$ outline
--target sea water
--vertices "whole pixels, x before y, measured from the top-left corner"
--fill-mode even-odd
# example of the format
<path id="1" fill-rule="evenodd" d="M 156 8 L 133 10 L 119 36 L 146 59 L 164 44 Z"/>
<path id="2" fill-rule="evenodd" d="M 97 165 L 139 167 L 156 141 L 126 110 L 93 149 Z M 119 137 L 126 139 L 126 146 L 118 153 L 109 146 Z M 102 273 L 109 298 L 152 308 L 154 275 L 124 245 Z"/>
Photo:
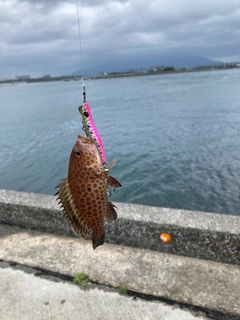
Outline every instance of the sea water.
<path id="1" fill-rule="evenodd" d="M 115 156 L 117 160 L 111 172 L 124 186 L 111 195 L 111 201 L 133 203 L 164 207 L 240 215 L 240 207 L 240 69 L 230 70 L 133 77 L 92 80 L 85 81 L 88 102 L 91 108 L 94 120 L 102 139 L 109 164 Z M 81 81 L 26 83 L 0 86 L 0 188 L 5 189 L 53 195 L 61 179 L 67 177 L 69 156 L 78 134 L 85 135 L 82 130 L 81 117 L 77 109 L 82 102 L 82 92 Z"/>

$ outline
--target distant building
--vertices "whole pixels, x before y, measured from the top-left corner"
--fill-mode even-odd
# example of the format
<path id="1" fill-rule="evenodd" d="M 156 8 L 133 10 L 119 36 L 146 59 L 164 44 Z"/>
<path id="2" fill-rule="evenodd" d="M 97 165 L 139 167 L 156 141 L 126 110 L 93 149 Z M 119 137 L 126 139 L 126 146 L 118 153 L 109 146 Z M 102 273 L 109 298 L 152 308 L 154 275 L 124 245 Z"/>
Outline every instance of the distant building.
<path id="1" fill-rule="evenodd" d="M 51 79 L 51 76 L 49 75 L 45 75 L 41 78 L 44 79 Z"/>
<path id="2" fill-rule="evenodd" d="M 19 76 L 14 77 L 18 80 L 28 80 L 32 78 L 28 75 L 22 75 L 20 76 Z"/>
<path id="3" fill-rule="evenodd" d="M 7 77 L 2 77 L 1 79 L 0 77 L 0 82 L 9 81 L 13 80 L 12 79 Z"/>

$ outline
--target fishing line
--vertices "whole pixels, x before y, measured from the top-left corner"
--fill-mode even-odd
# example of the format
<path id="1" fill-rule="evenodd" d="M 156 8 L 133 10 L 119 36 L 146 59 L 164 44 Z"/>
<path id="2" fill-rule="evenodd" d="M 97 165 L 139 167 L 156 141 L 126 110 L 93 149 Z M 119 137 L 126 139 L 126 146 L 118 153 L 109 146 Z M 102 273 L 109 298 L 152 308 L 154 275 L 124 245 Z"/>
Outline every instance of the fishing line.
<path id="1" fill-rule="evenodd" d="M 78 0 L 76 0 L 77 8 L 77 13 L 78 25 L 79 41 L 80 60 L 81 69 L 82 73 L 82 84 L 83 92 L 84 102 L 86 101 L 86 97 L 85 86 L 83 74 L 83 67 L 82 50 L 82 45 L 81 34 L 80 19 L 79 8 L 79 4 Z"/>
<path id="2" fill-rule="evenodd" d="M 95 145 L 99 153 L 105 173 L 107 173 L 109 169 L 107 166 L 107 160 L 103 145 L 100 134 L 99 134 L 92 117 L 90 107 L 86 100 L 86 96 L 84 78 L 82 73 L 83 100 L 83 103 L 78 109 L 82 117 L 83 130 L 84 130 L 87 136 Z M 79 4 L 79 0 L 76 0 L 77 8 L 78 25 L 79 37 L 79 44 L 81 63 L 81 67 L 83 73 L 82 51 L 81 29 L 80 24 Z"/>

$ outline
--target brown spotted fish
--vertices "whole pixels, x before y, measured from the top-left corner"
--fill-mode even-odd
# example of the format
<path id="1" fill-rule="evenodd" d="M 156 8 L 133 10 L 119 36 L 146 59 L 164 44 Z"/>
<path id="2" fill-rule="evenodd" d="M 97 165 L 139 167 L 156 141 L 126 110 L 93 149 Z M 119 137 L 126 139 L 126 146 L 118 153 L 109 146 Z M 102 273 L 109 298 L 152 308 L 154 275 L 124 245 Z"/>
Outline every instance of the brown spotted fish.
<path id="1" fill-rule="evenodd" d="M 69 163 L 68 178 L 64 179 L 58 187 L 59 189 L 57 193 L 59 202 L 63 210 L 70 221 L 73 230 L 78 237 L 86 239 L 92 234 L 93 247 L 94 249 L 103 244 L 105 235 L 104 228 L 104 222 L 105 218 L 110 221 L 117 219 L 117 214 L 115 210 L 115 205 L 108 201 L 108 188 L 116 188 L 121 186 L 120 182 L 115 178 L 109 175 L 108 170 L 104 170 L 98 150 L 93 142 L 88 138 L 78 135 L 77 141 L 72 150 Z"/>

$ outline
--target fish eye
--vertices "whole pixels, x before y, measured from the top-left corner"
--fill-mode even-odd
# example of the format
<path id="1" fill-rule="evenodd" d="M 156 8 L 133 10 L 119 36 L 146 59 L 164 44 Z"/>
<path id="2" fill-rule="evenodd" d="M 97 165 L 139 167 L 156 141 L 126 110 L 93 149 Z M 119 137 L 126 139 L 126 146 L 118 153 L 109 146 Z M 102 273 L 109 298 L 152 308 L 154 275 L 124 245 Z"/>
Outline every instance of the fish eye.
<path id="1" fill-rule="evenodd" d="M 89 116 L 89 113 L 86 111 L 84 112 L 83 113 L 86 118 L 90 117 Z"/>
<path id="2" fill-rule="evenodd" d="M 75 154 L 78 158 L 81 154 L 81 150 L 77 150 L 75 153 Z"/>

